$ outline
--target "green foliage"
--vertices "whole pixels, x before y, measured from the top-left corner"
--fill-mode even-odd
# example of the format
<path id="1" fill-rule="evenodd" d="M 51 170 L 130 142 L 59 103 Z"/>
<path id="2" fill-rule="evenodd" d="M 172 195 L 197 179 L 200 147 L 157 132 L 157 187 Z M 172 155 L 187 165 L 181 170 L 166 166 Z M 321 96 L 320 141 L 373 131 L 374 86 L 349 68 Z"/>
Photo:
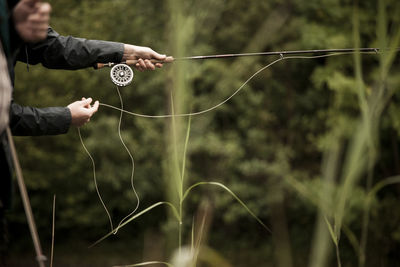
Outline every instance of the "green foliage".
<path id="1" fill-rule="evenodd" d="M 283 60 L 258 75 L 233 98 L 214 111 L 191 118 L 190 140 L 186 142 L 187 118 L 163 119 L 149 119 L 123 115 L 122 136 L 135 157 L 135 185 L 141 199 L 141 210 L 151 211 L 125 226 L 109 243 L 125 242 L 126 246 L 143 247 L 144 233 L 148 231 L 160 236 L 160 258 L 144 258 L 143 262 L 164 262 L 178 245 L 176 216 L 182 221 L 182 243 L 186 244 L 190 234 L 190 221 L 202 199 L 211 199 L 213 204 L 213 223 L 209 230 L 207 243 L 235 266 L 287 266 L 284 258 L 291 258 L 294 266 L 313 266 L 310 252 L 326 246 L 325 266 L 337 266 L 333 244 L 338 244 L 342 266 L 396 266 L 400 261 L 397 254 L 400 232 L 397 178 L 385 179 L 399 174 L 400 107 L 399 102 L 399 56 L 364 54 L 357 57 L 344 55 L 321 59 L 297 59 Z M 359 47 L 399 45 L 399 2 L 394 0 L 382 1 L 384 13 L 374 1 L 361 1 L 358 8 L 359 28 L 354 30 L 354 7 L 352 1 L 327 0 L 253 1 L 224 0 L 186 1 L 146 1 L 142 0 L 84 1 L 59 0 L 51 2 L 53 9 L 51 25 L 61 34 L 144 45 L 175 57 L 207 54 L 330 48 L 346 48 L 356 46 L 354 35 L 359 37 Z M 66 135 L 54 137 L 17 137 L 16 142 L 37 223 L 43 240 L 47 240 L 51 232 L 52 195 L 57 194 L 56 243 L 56 263 L 58 243 L 81 241 L 91 243 L 108 232 L 108 221 L 94 189 L 91 165 L 81 146 L 75 128 Z M 252 74 L 276 58 L 253 57 L 235 59 L 174 63 L 154 72 L 136 73 L 133 84 L 122 89 L 125 110 L 153 115 L 194 112 L 207 109 L 226 99 Z M 16 87 L 14 98 L 18 103 L 35 106 L 64 106 L 85 96 L 119 107 L 119 101 L 107 69 L 71 71 L 49 70 L 33 65 L 27 73 L 25 64 L 16 65 Z M 89 124 L 81 129 L 85 143 L 96 161 L 99 188 L 107 205 L 116 221 L 130 212 L 136 205 L 130 186 L 130 160 L 118 138 L 118 112 L 102 106 Z M 16 204 L 10 216 L 13 237 L 17 244 L 29 242 L 27 236 L 19 237 L 18 232 L 25 228 L 23 210 L 15 193 Z M 233 192 L 264 223 L 273 230 L 271 236 L 231 197 Z M 188 186 L 213 182 L 232 193 L 205 186 L 199 187 L 186 197 L 182 210 L 178 208 Z M 153 208 L 167 202 L 178 210 Z M 325 235 L 318 244 L 318 224 Z M 370 215 L 366 229 L 364 218 L 367 210 Z M 139 256 L 133 262 L 143 261 Z"/>

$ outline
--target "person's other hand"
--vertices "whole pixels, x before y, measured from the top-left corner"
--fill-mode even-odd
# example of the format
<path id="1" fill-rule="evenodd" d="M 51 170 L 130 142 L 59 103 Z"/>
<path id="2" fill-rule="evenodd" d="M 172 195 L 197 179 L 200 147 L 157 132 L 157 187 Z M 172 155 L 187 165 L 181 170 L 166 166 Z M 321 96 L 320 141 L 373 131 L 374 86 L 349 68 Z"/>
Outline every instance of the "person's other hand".
<path id="1" fill-rule="evenodd" d="M 161 61 L 165 61 L 168 57 L 166 55 L 162 55 L 156 52 L 150 48 L 148 47 L 137 46 L 128 44 L 124 44 L 124 52 L 123 59 L 124 61 L 129 60 L 138 60 L 138 64 L 137 62 L 134 67 L 140 71 L 149 70 L 154 70 L 156 67 L 161 68 L 163 64 L 161 63 L 153 63 L 149 60 L 153 59 Z"/>
<path id="2" fill-rule="evenodd" d="M 99 106 L 99 102 L 97 100 L 92 107 L 90 104 L 92 102 L 92 98 L 87 99 L 83 97 L 81 101 L 76 101 L 72 103 L 67 106 L 70 110 L 71 114 L 71 124 L 77 127 L 80 127 L 89 122 L 93 114 L 97 112 Z"/>
<path id="3" fill-rule="evenodd" d="M 33 43 L 43 40 L 47 37 L 47 33 L 49 26 L 51 7 L 49 3 L 41 3 L 40 0 L 21 0 L 14 8 L 12 12 L 15 28 L 23 41 Z"/>

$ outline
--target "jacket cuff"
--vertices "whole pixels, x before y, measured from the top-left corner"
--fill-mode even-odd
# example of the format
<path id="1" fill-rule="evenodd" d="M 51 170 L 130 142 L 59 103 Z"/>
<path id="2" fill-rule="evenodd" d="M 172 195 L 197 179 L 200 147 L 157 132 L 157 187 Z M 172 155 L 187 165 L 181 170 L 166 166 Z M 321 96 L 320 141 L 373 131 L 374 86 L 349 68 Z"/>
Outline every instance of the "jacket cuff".
<path id="1" fill-rule="evenodd" d="M 63 117 L 65 118 L 64 122 L 61 125 L 61 134 L 67 133 L 68 132 L 72 121 L 72 117 L 70 109 L 68 107 L 64 107 L 64 111 L 61 112 L 65 113 Z"/>
<path id="2" fill-rule="evenodd" d="M 93 43 L 96 48 L 97 56 L 96 62 L 99 63 L 104 63 L 113 62 L 117 63 L 121 62 L 123 57 L 124 51 L 124 44 L 122 43 L 107 41 L 94 40 L 90 40 L 87 42 Z"/>

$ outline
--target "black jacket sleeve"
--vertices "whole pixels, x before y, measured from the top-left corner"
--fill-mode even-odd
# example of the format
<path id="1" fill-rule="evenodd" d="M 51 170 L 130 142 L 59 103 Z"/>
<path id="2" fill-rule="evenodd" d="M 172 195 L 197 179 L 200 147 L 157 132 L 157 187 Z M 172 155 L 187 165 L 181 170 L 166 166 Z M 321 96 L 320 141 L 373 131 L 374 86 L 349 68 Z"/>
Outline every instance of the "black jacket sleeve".
<path id="1" fill-rule="evenodd" d="M 68 107 L 52 107 L 42 108 L 24 107 L 12 101 L 10 108 L 10 127 L 13 135 L 22 136 L 29 136 L 52 135 L 63 134 L 67 132 L 71 123 L 71 114 Z"/>
<path id="2" fill-rule="evenodd" d="M 68 36 L 62 36 L 49 27 L 47 39 L 34 45 L 25 44 L 25 49 L 21 49 L 17 57 L 17 60 L 31 64 L 36 64 L 40 63 L 47 68 L 56 69 L 64 69 L 71 70 L 84 68 L 93 66 L 97 63 L 117 62 L 121 62 L 125 45 L 121 43 L 94 40 L 90 40 Z M 35 108 L 31 107 L 24 107 L 12 102 L 10 109 L 10 125 L 13 135 L 23 135 L 28 136 L 64 134 L 68 131 L 71 121 L 71 115 L 69 109 L 65 107 Z"/>
<path id="3" fill-rule="evenodd" d="M 124 50 L 124 44 L 122 43 L 96 40 L 90 40 L 68 36 L 61 36 L 51 28 L 49 28 L 46 40 L 33 45 L 26 44 L 26 49 L 22 49 L 17 58 L 20 61 L 35 65 L 39 63 L 48 68 L 55 69 L 61 69 L 72 70 L 85 68 L 93 66 L 97 63 L 121 62 Z"/>

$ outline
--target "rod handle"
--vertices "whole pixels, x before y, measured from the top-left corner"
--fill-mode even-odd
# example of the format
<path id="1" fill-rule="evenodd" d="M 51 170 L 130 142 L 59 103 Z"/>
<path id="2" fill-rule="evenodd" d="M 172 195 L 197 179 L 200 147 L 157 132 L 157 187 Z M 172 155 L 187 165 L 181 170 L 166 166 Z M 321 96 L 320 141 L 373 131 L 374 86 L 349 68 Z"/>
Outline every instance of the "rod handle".
<path id="1" fill-rule="evenodd" d="M 160 63 L 164 64 L 165 63 L 172 63 L 174 60 L 175 59 L 171 56 L 169 56 L 164 59 L 165 60 L 150 59 L 150 60 L 153 64 Z M 110 67 L 118 63 L 96 63 L 95 65 L 95 69 L 100 69 L 106 67 Z M 136 59 L 132 60 L 126 60 L 125 62 L 121 62 L 128 65 L 134 65 L 138 63 L 138 60 Z"/>

